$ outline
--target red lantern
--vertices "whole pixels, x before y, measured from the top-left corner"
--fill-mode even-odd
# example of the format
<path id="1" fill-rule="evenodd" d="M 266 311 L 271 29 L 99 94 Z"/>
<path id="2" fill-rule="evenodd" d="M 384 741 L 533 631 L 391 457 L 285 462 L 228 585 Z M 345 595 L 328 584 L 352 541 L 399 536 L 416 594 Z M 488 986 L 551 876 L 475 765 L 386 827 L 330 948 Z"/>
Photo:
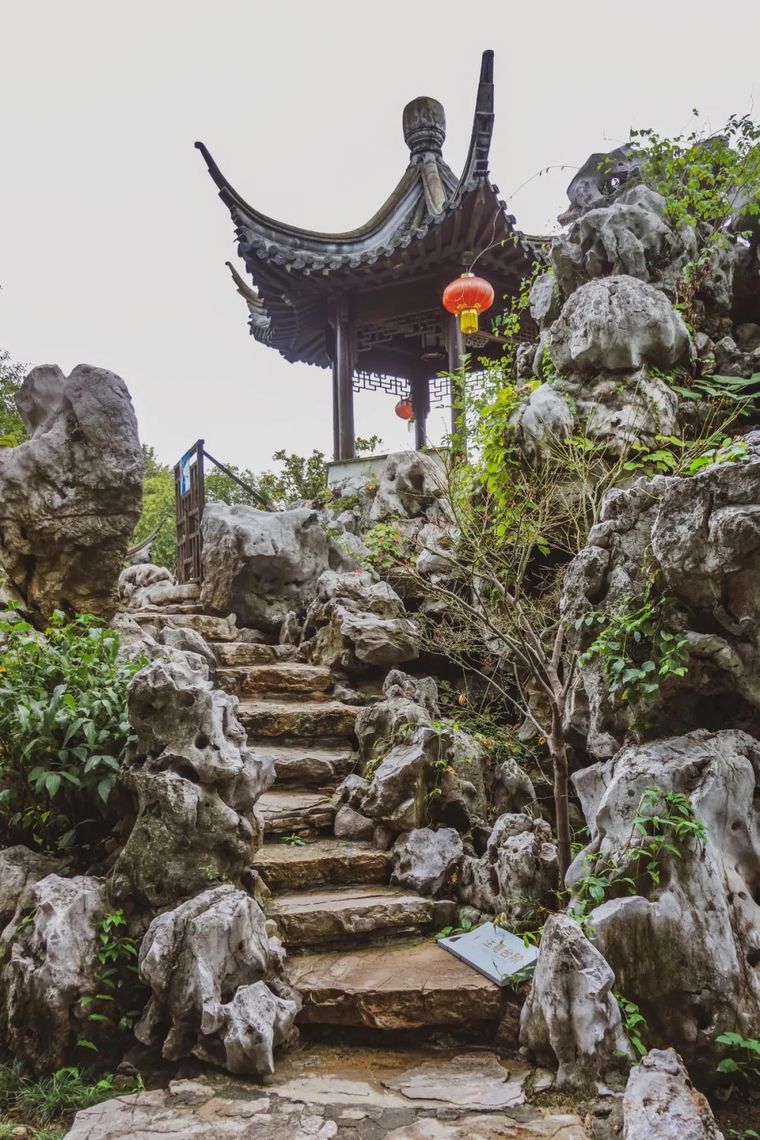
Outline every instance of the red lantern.
<path id="1" fill-rule="evenodd" d="M 460 326 L 463 333 L 477 333 L 479 325 L 479 315 L 491 307 L 495 297 L 493 288 L 487 281 L 466 271 L 457 279 L 449 284 L 444 291 L 442 299 L 444 307 L 451 313 L 460 318 Z"/>
<path id="2" fill-rule="evenodd" d="M 398 417 L 404 421 L 411 422 L 414 418 L 414 413 L 412 401 L 407 397 L 406 397 L 399 400 L 395 406 L 395 412 Z"/>

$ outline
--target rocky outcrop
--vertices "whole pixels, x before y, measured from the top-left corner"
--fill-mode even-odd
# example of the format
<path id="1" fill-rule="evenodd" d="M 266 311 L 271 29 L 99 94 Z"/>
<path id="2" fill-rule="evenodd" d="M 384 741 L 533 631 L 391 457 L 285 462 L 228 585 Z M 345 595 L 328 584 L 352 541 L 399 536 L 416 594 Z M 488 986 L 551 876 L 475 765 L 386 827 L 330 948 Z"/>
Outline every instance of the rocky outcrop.
<path id="1" fill-rule="evenodd" d="M 587 282 L 571 294 L 550 331 L 549 342 L 553 363 L 560 373 L 635 372 L 645 365 L 667 369 L 688 362 L 691 346 L 689 334 L 680 315 L 664 295 L 652 286 L 631 277 L 620 275 Z"/>
<path id="2" fill-rule="evenodd" d="M 660 1050 L 652 1049 L 630 1073 L 623 1099 L 623 1140 L 700 1140 L 724 1140 L 706 1098 L 694 1088 L 684 1065 L 673 1049 Z"/>
<path id="3" fill-rule="evenodd" d="M 25 888 L 19 897 L 14 917 L 1 935 L 2 963 L 0 970 L 0 1034 L 8 1051 L 34 1073 L 46 1075 L 68 1063 L 70 1048 L 79 1036 L 90 1039 L 94 1030 L 88 1019 L 93 1010 L 91 1004 L 98 991 L 99 967 L 97 956 L 99 928 L 109 909 L 105 882 L 85 875 L 66 879 L 54 873 Z"/>
<path id="4" fill-rule="evenodd" d="M 389 455 L 385 463 L 369 513 L 370 525 L 390 519 L 424 519 L 429 522 L 444 525 L 451 521 L 445 500 L 445 472 L 439 458 L 417 451 L 405 451 Z"/>
<path id="5" fill-rule="evenodd" d="M 550 907 L 558 884 L 557 850 L 552 840 L 551 826 L 545 821 L 520 814 L 504 814 L 497 821 L 488 839 L 485 853 L 480 857 L 466 856 L 462 866 L 458 892 L 460 901 L 486 915 L 505 915 L 510 927 L 534 923 L 537 910 Z"/>
<path id="6" fill-rule="evenodd" d="M 237 880 L 261 842 L 261 826 L 254 813 L 254 803 L 274 778 L 274 759 L 247 747 L 245 731 L 236 717 L 237 699 L 212 687 L 202 661 L 194 668 L 189 659 L 178 653 L 172 661 L 157 660 L 137 674 L 129 689 L 129 716 L 138 741 L 130 748 L 123 767 L 123 782 L 138 804 L 135 822 L 114 869 L 114 891 L 119 898 L 130 898 L 147 915 L 205 889 L 211 881 Z"/>
<path id="7" fill-rule="evenodd" d="M 279 968 L 282 953 L 278 944 L 269 944 L 264 916 L 258 904 L 244 892 L 225 885 L 207 891 L 153 921 L 144 939 L 139 954 L 140 977 L 151 988 L 151 999 L 134 1033 L 144 1045 L 162 1040 L 162 1055 L 170 1061 L 191 1054 L 235 1072 L 261 1075 L 274 1072 L 273 1050 L 295 1040 L 294 1020 L 301 1003 L 293 992 L 281 997 L 266 985 Z M 281 981 L 274 982 L 284 995 L 287 989 Z"/>
<path id="8" fill-rule="evenodd" d="M 620 1011 L 612 992 L 615 976 L 606 961 L 585 936 L 577 923 L 567 914 L 553 914 L 544 927 L 531 989 L 520 1018 L 520 1043 L 539 1063 L 558 1067 L 557 1087 L 587 1089 L 621 1068 L 621 1061 L 633 1054 L 623 1031 Z"/>
<path id="9" fill-rule="evenodd" d="M 462 860 L 464 852 L 461 837 L 453 828 L 442 828 L 436 831 L 429 828 L 421 828 L 412 831 L 397 840 L 391 854 L 393 866 L 391 881 L 411 889 L 425 896 L 435 896 L 440 892 Z"/>
<path id="10" fill-rule="evenodd" d="M 2 932 L 12 919 L 19 901 L 26 889 L 31 887 L 40 880 L 60 869 L 60 861 L 44 856 L 20 845 L 0 850 L 0 932 Z"/>
<path id="11" fill-rule="evenodd" d="M 420 649 L 420 632 L 416 623 L 406 615 L 402 601 L 386 582 L 374 582 L 369 572 L 337 573 L 328 570 L 317 582 L 316 597 L 307 613 L 304 625 L 304 651 L 310 661 L 353 673 L 362 672 L 373 666 L 392 667 L 416 659 Z"/>
<path id="12" fill-rule="evenodd" d="M 203 578 L 201 602 L 205 609 L 220 614 L 234 613 L 241 624 L 276 633 L 290 612 L 303 613 L 314 597 L 318 579 L 327 570 L 350 570 L 356 566 L 355 557 L 322 525 L 318 511 L 304 508 L 279 512 L 269 512 L 243 505 L 231 506 L 221 503 L 207 503 L 203 517 Z"/>
<path id="13" fill-rule="evenodd" d="M 760 902 L 758 898 L 760 847 L 755 806 L 760 795 L 760 743 L 745 733 L 729 730 L 713 733 L 700 730 L 678 738 L 624 749 L 611 761 L 581 770 L 573 778 L 591 834 L 591 844 L 579 854 L 567 877 L 571 884 L 592 868 L 597 857 L 618 866 L 618 875 L 632 877 L 635 892 L 608 900 L 590 913 L 593 941 L 612 968 L 622 993 L 642 1008 L 653 1044 L 673 1044 L 691 1065 L 693 1060 L 713 1071 L 721 1053 L 714 1040 L 721 1032 L 734 1031 L 750 1037 L 760 1022 Z M 660 789 L 656 809 L 660 816 L 668 814 L 667 792 L 687 796 L 694 816 L 704 825 L 704 838 L 681 840 L 667 832 L 680 857 L 662 851 L 658 858 L 658 883 L 653 882 L 632 854 L 637 843 L 647 843 L 635 828 L 636 817 L 656 810 L 642 805 L 642 795 L 652 787 Z"/>
<path id="14" fill-rule="evenodd" d="M 710 465 L 691 476 L 638 478 L 628 488 L 612 490 L 604 500 L 599 522 L 590 530 L 587 546 L 576 556 L 565 575 L 562 608 L 568 627 L 589 611 L 634 612 L 641 604 L 645 588 L 657 570 L 661 571 L 659 594 L 672 598 L 671 628 L 682 630 L 687 642 L 689 667 L 686 676 L 667 678 L 641 711 L 609 697 L 609 683 L 597 658 L 582 663 L 580 673 L 585 694 L 587 724 L 578 723 L 593 756 L 608 757 L 623 743 L 633 717 L 667 725 L 671 733 L 697 726 L 718 727 L 729 716 L 751 725 L 755 710 L 760 709 L 760 618 L 756 557 L 760 542 L 760 432 L 750 432 L 744 439 L 745 459 Z M 593 635 L 575 634 L 584 649 Z"/>
<path id="15" fill-rule="evenodd" d="M 109 616 L 115 611 L 117 582 L 132 533 L 141 511 L 142 463 L 136 419 L 124 380 L 107 370 L 79 364 L 67 378 L 57 366 L 41 366 L 30 371 L 16 399 L 30 439 L 14 448 L 0 448 L 0 563 L 32 612 L 46 618 L 57 608 Z"/>

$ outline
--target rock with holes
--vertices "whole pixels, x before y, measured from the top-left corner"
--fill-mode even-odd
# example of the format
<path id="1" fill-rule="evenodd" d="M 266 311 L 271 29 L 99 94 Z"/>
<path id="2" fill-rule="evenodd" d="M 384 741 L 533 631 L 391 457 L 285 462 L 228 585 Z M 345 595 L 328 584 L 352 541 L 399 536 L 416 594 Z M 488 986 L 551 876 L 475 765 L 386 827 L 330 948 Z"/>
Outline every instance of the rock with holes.
<path id="1" fill-rule="evenodd" d="M 143 1044 L 162 1042 L 162 1054 L 168 1061 L 192 1054 L 236 1072 L 260 1075 L 274 1072 L 273 1050 L 296 1039 L 294 1020 L 301 1003 L 279 980 L 273 983 L 286 997 L 273 992 L 266 983 L 278 970 L 281 953 L 278 944 L 269 944 L 264 915 L 257 901 L 229 884 L 205 892 L 153 920 L 143 940 L 139 955 L 140 977 L 151 989 L 151 998 L 134 1033 Z"/>
<path id="2" fill-rule="evenodd" d="M 388 673 L 383 684 L 383 700 L 361 709 L 357 717 L 355 730 L 359 741 L 362 762 L 376 762 L 394 741 L 403 739 L 416 725 L 429 726 L 439 714 L 437 685 L 432 678 L 416 678 L 395 669 Z"/>
<path id="3" fill-rule="evenodd" d="M 413 890 L 422 895 L 432 897 L 438 894 L 447 883 L 463 858 L 464 851 L 461 836 L 452 828 L 440 828 L 436 830 L 419 827 L 398 839 L 391 853 L 393 868 L 391 881 Z"/>
<path id="4" fill-rule="evenodd" d="M 59 608 L 110 616 L 116 608 L 116 586 L 132 532 L 140 515 L 142 492 L 142 461 L 136 421 L 129 393 L 122 379 L 105 369 L 79 364 L 67 378 L 57 366 L 41 366 L 29 372 L 16 399 L 30 438 L 15 448 L 0 448 L 0 563 L 32 612 L 46 617 Z"/>
<path id="5" fill-rule="evenodd" d="M 416 623 L 407 616 L 402 600 L 386 582 L 374 582 L 369 572 L 336 573 L 329 570 L 319 578 L 315 599 L 306 615 L 303 636 L 306 641 L 305 651 L 311 661 L 353 673 L 362 672 L 373 666 L 391 667 L 416 659 L 420 649 L 420 632 Z"/>
<path id="6" fill-rule="evenodd" d="M 356 566 L 355 558 L 324 525 L 317 511 L 305 508 L 271 513 L 244 505 L 228 506 L 222 503 L 208 503 L 203 512 L 203 576 L 201 603 L 205 609 L 218 614 L 234 613 L 242 625 L 257 627 L 276 635 L 289 613 L 302 614 L 314 598 L 319 577 L 327 570 L 350 570 Z"/>
<path id="7" fill-rule="evenodd" d="M 214 688 L 205 678 L 205 668 L 193 666 L 191 658 L 178 654 L 171 661 L 156 660 L 135 676 L 129 689 L 128 714 L 138 739 L 129 751 L 123 767 L 123 783 L 136 800 L 136 819 L 114 869 L 114 891 L 147 914 L 195 894 L 217 880 L 237 880 L 261 841 L 261 827 L 254 813 L 255 802 L 275 778 L 273 757 L 248 749 L 245 732 L 236 716 L 237 698 Z"/>
<path id="8" fill-rule="evenodd" d="M 723 1140 L 723 1135 L 718 1128 L 707 1100 L 693 1085 L 682 1061 L 673 1049 L 652 1049 L 630 1073 L 623 1098 L 623 1140 L 701 1140 Z"/>
<path id="9" fill-rule="evenodd" d="M 573 177 L 567 190 L 569 205 L 567 209 L 559 218 L 561 224 L 568 225 L 589 210 L 606 205 L 626 186 L 636 184 L 643 159 L 635 153 L 633 145 L 624 145 L 606 153 L 595 153 L 590 156 Z"/>
<path id="10" fill-rule="evenodd" d="M 98 928 L 110 908 L 105 882 L 89 876 L 63 878 L 53 873 L 35 882 L 31 882 L 19 896 L 14 916 L 0 937 L 1 960 L 0 973 L 0 1036 L 11 1055 L 34 1073 L 46 1075 L 68 1063 L 73 1042 L 80 1036 L 90 1039 L 94 1030 L 88 1019 L 98 987 Z"/>
<path id="11" fill-rule="evenodd" d="M 493 915 L 505 914 L 511 926 L 529 923 L 536 913 L 537 908 L 550 907 L 558 882 L 557 854 L 549 823 L 523 814 L 504 814 L 497 820 L 489 837 L 485 853 L 480 857 L 466 856 L 462 865 L 458 892 L 461 903 L 474 907 L 482 913 Z"/>
<path id="12" fill-rule="evenodd" d="M 118 595 L 121 602 L 135 609 L 140 607 L 131 603 L 134 596 L 145 590 L 149 590 L 155 586 L 167 587 L 176 584 L 176 578 L 168 568 L 150 563 L 141 563 L 128 566 L 121 573 L 118 580 Z"/>
<path id="13" fill-rule="evenodd" d="M 628 276 L 619 275 L 593 280 L 581 286 L 570 295 L 549 334 L 549 345 L 554 365 L 560 373 L 592 376 L 601 372 L 634 372 L 646 365 L 666 369 L 689 363 L 691 351 L 691 341 L 683 319 L 664 294 L 651 285 Z"/>
<path id="14" fill-rule="evenodd" d="M 544 927 L 532 985 L 520 1018 L 520 1044 L 541 1064 L 557 1068 L 557 1087 L 589 1089 L 621 1069 L 621 1062 L 633 1055 L 623 1029 L 620 1011 L 613 993 L 615 976 L 604 958 L 587 939 L 577 922 L 565 914 L 551 914 Z"/>
<path id="15" fill-rule="evenodd" d="M 665 628 L 682 633 L 688 652 L 688 671 L 684 676 L 672 675 L 661 681 L 657 692 L 639 702 L 612 700 L 603 656 L 581 662 L 579 674 L 583 692 L 574 726 L 587 737 L 587 748 L 595 757 L 608 758 L 624 743 L 633 721 L 646 721 L 663 735 L 735 722 L 740 715 L 746 724 L 760 706 L 760 606 L 757 599 L 760 580 L 756 564 L 760 540 L 760 433 L 752 431 L 743 438 L 741 455 L 736 461 L 711 464 L 691 476 L 638 478 L 629 487 L 613 489 L 604 499 L 599 521 L 590 531 L 587 545 L 566 569 L 561 609 L 571 638 L 584 650 L 592 641 L 599 627 L 574 629 L 575 622 L 594 611 L 635 612 L 643 603 L 648 581 L 659 571 L 659 586 L 652 598 L 671 597 Z"/>
<path id="16" fill-rule="evenodd" d="M 760 1023 L 760 837 L 756 806 L 760 796 L 760 745 L 755 738 L 733 729 L 712 733 L 700 729 L 684 736 L 623 749 L 613 760 L 580 770 L 573 778 L 592 840 L 570 868 L 567 881 L 572 884 L 594 868 L 596 858 L 618 866 L 618 875 L 632 879 L 631 893 L 611 898 L 591 912 L 592 939 L 614 971 L 620 991 L 641 1007 L 653 1044 L 671 1042 L 691 1065 L 713 1072 L 722 1054 L 715 1038 L 729 1030 L 751 1037 Z M 673 823 L 661 832 L 680 857 L 664 848 L 656 858 L 656 882 L 644 869 L 651 856 L 636 860 L 635 845 L 648 843 L 635 827 L 636 816 L 658 815 L 678 820 L 684 813 L 666 797 L 675 793 L 704 828 L 704 833 L 679 839 Z M 652 804 L 641 797 L 654 788 Z"/>
<path id="17" fill-rule="evenodd" d="M 418 451 L 404 451 L 389 455 L 380 474 L 379 482 L 369 514 L 370 525 L 392 519 L 424 519 L 429 522 L 445 525 L 451 522 L 445 499 L 445 469 L 439 457 Z"/>

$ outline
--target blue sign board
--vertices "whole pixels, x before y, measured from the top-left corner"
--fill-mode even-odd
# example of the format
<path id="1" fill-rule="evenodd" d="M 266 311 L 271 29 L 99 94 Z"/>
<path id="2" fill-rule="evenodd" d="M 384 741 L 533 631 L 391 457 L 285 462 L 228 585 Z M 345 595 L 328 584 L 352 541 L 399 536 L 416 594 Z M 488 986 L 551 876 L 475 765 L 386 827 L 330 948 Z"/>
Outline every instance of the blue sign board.
<path id="1" fill-rule="evenodd" d="M 195 455 L 195 449 L 182 456 L 180 463 L 180 492 L 183 497 L 189 493 L 191 488 L 191 462 Z"/>
<path id="2" fill-rule="evenodd" d="M 506 985 L 514 975 L 526 970 L 533 971 L 537 957 L 537 948 L 533 946 L 526 947 L 521 938 L 488 921 L 473 930 L 439 939 L 437 944 L 500 986 Z"/>

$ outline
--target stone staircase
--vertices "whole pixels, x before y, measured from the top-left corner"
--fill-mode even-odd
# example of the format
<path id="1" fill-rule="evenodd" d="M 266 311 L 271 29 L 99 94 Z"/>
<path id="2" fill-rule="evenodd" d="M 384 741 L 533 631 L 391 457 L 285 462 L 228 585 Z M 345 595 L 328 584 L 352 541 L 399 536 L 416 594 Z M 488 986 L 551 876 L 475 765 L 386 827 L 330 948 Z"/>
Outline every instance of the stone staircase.
<path id="1" fill-rule="evenodd" d="M 434 940 L 435 931 L 450 921 L 452 907 L 390 884 L 390 855 L 369 843 L 336 838 L 333 832 L 336 787 L 356 766 L 354 727 L 359 708 L 338 700 L 333 693 L 334 679 L 327 668 L 297 662 L 293 648 L 263 644 L 255 631 L 239 630 L 227 619 L 201 613 L 188 586 L 181 602 L 131 614 L 154 636 L 166 627 L 196 629 L 210 644 L 218 662 L 214 683 L 240 698 L 238 716 L 248 733 L 249 746 L 267 751 L 275 758 L 276 782 L 256 803 L 265 825 L 265 840 L 253 862 L 271 897 L 265 909 L 276 925 L 288 953 L 286 973 L 303 998 L 302 1024 L 393 1030 L 446 1029 L 476 1031 L 483 1042 L 490 1038 L 509 1003 L 509 995 L 439 947 Z"/>

